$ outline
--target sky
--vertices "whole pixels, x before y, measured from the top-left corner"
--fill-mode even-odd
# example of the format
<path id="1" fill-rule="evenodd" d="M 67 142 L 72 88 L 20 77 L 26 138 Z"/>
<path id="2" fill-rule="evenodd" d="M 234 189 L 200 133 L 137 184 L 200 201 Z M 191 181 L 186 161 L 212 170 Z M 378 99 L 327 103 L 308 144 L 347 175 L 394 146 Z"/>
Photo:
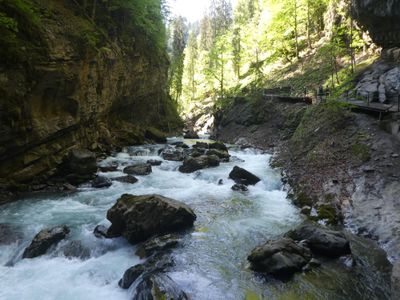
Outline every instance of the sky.
<path id="1" fill-rule="evenodd" d="M 210 0 L 168 0 L 171 10 L 172 14 L 176 15 L 180 15 L 186 17 L 189 22 L 193 22 L 197 21 L 201 19 L 204 13 L 209 6 Z M 236 3 L 236 0 L 233 0 L 232 3 Z"/>

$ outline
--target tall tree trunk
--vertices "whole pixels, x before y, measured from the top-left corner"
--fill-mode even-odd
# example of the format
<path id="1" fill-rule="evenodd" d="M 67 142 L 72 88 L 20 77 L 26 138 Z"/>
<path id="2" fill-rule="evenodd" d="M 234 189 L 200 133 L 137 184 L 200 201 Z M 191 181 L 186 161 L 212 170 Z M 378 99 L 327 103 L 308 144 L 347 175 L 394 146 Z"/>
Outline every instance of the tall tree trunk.
<path id="1" fill-rule="evenodd" d="M 307 0 L 307 36 L 308 46 L 311 50 L 312 49 L 311 36 L 311 22 L 310 5 L 310 0 Z"/>
<path id="2" fill-rule="evenodd" d="M 298 59 L 299 57 L 299 53 L 298 30 L 298 21 L 297 8 L 298 10 L 297 4 L 297 0 L 294 0 L 294 17 L 295 25 L 294 23 L 295 38 L 296 56 Z"/>
<path id="3" fill-rule="evenodd" d="M 97 0 L 93 0 L 93 4 L 91 18 L 93 22 L 95 19 L 96 12 Z"/>

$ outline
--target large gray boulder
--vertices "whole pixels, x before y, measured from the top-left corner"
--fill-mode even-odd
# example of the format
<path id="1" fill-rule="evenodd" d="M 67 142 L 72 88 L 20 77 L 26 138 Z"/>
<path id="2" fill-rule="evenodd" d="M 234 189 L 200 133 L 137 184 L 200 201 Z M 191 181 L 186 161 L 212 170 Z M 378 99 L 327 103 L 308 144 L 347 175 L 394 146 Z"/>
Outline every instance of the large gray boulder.
<path id="1" fill-rule="evenodd" d="M 225 152 L 228 152 L 228 149 L 224 143 L 220 142 L 215 142 L 210 144 L 209 145 L 209 149 L 214 149 Z"/>
<path id="2" fill-rule="evenodd" d="M 97 177 L 93 179 L 91 183 L 91 186 L 94 188 L 103 188 L 110 187 L 112 185 L 112 181 L 108 178 L 103 176 L 95 176 Z"/>
<path id="3" fill-rule="evenodd" d="M 174 265 L 174 261 L 168 256 L 157 255 L 148 259 L 147 259 L 145 263 L 136 265 L 128 269 L 124 272 L 123 276 L 118 283 L 121 288 L 125 289 L 129 289 L 133 283 L 141 277 L 153 275 L 166 272 L 168 269 Z"/>
<path id="4" fill-rule="evenodd" d="M 160 254 L 161 253 L 167 252 L 179 244 L 180 240 L 179 236 L 178 236 L 174 234 L 166 234 L 168 235 L 158 236 L 150 239 L 145 242 L 140 246 L 136 252 L 137 255 L 141 258 L 148 257 L 156 253 Z"/>
<path id="5" fill-rule="evenodd" d="M 235 181 L 235 183 L 239 184 L 250 185 L 254 185 L 260 181 L 260 178 L 246 170 L 237 166 L 235 166 L 229 175 L 229 178 Z"/>
<path id="6" fill-rule="evenodd" d="M 315 253 L 321 255 L 331 257 L 337 257 L 351 253 L 349 242 L 345 236 L 343 232 L 328 229 L 312 223 L 306 223 L 289 232 L 285 235 L 297 241 L 301 241 L 305 240 L 310 249 Z"/>
<path id="7" fill-rule="evenodd" d="M 34 238 L 29 246 L 25 250 L 23 254 L 23 258 L 32 258 L 40 256 L 46 253 L 49 248 L 57 244 L 62 240 L 68 235 L 70 231 L 67 226 L 58 226 L 60 227 L 55 227 L 51 229 L 45 229 L 40 231 Z"/>
<path id="8" fill-rule="evenodd" d="M 215 149 L 211 149 L 206 152 L 206 155 L 215 155 L 223 161 L 225 162 L 229 162 L 230 156 L 228 152 L 226 151 Z"/>
<path id="9" fill-rule="evenodd" d="M 183 161 L 185 157 L 185 153 L 184 153 L 183 149 L 179 148 L 175 148 L 167 147 L 169 148 L 165 148 L 161 153 L 161 155 L 164 160 L 173 161 Z"/>
<path id="10" fill-rule="evenodd" d="M 269 274 L 279 277 L 288 277 L 302 270 L 310 261 L 312 257 L 311 251 L 305 246 L 300 243 L 297 243 L 293 240 L 288 238 L 284 238 L 279 240 L 269 241 L 263 245 L 255 248 L 248 257 L 250 264 L 252 270 L 259 272 Z"/>
<path id="11" fill-rule="evenodd" d="M 132 300 L 157 300 L 161 299 L 176 300 L 184 300 L 189 299 L 185 292 L 181 290 L 173 280 L 169 276 L 165 274 L 160 273 L 155 275 L 144 276 L 140 283 L 136 286 Z"/>
<path id="12" fill-rule="evenodd" d="M 151 164 L 145 163 L 137 163 L 139 164 L 132 165 L 124 168 L 123 171 L 125 174 L 132 175 L 137 175 L 139 176 L 144 175 L 148 175 L 152 172 L 152 168 Z"/>
<path id="13" fill-rule="evenodd" d="M 75 185 L 83 183 L 93 178 L 97 170 L 97 166 L 96 155 L 92 152 L 88 150 L 84 149 L 72 149 L 68 155 L 61 166 L 59 167 L 59 171 L 60 175 L 65 176 L 68 182 Z"/>
<path id="14" fill-rule="evenodd" d="M 217 156 L 213 155 L 208 156 L 206 155 L 200 155 L 202 156 L 194 157 L 189 157 L 184 160 L 183 165 L 179 167 L 179 171 L 183 173 L 192 173 L 198 170 L 204 169 L 210 167 L 215 167 L 219 165 L 219 159 Z"/>
<path id="15" fill-rule="evenodd" d="M 149 195 L 137 196 L 125 194 L 120 197 L 114 206 L 107 212 L 107 218 L 112 223 L 107 233 L 108 237 L 117 237 L 122 236 L 126 238 L 129 242 L 133 244 L 144 241 L 153 236 L 165 234 L 180 231 L 191 227 L 196 219 L 196 215 L 190 207 L 185 204 L 169 198 L 158 195 Z"/>

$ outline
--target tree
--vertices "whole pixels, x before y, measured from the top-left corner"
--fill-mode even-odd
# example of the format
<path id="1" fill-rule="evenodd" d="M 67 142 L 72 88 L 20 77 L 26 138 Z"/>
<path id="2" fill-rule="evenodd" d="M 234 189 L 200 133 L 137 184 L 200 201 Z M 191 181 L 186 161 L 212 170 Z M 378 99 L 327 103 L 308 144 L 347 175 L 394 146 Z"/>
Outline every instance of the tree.
<path id="1" fill-rule="evenodd" d="M 242 48 L 241 45 L 241 31 L 240 27 L 235 27 L 233 31 L 232 44 L 232 59 L 235 73 L 238 80 L 240 79 L 241 63 Z"/>
<path id="2" fill-rule="evenodd" d="M 170 82 L 170 93 L 173 98 L 177 103 L 182 93 L 182 80 L 184 68 L 184 52 L 186 44 L 187 27 L 183 18 L 184 17 L 176 17 L 172 22 L 172 50 L 171 59 L 170 76 L 169 74 Z"/>

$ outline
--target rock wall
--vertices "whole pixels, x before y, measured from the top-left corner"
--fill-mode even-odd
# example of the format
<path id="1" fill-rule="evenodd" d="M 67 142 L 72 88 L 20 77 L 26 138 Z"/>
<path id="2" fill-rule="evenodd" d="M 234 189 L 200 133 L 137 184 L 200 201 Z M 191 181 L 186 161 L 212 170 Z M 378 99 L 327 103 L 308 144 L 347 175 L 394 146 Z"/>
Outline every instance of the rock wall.
<path id="1" fill-rule="evenodd" d="M 399 47 L 400 45 L 400 25 L 399 21 L 400 17 L 400 0 L 352 0 L 353 13 L 363 27 L 368 30 L 375 43 L 384 48 Z"/>
<path id="2" fill-rule="evenodd" d="M 30 5 L 29 9 L 16 7 L 17 2 L 5 1 L 0 3 L 0 12 L 16 21 L 18 27 L 6 41 L 4 34 L 1 38 L 0 79 L 0 188 L 24 188 L 23 184 L 41 181 L 57 171 L 57 167 L 72 148 L 83 147 L 95 151 L 103 152 L 117 144 L 134 144 L 142 141 L 147 127 L 155 127 L 165 131 L 176 129 L 180 122 L 176 112 L 167 93 L 167 76 L 168 60 L 165 53 L 156 51 L 156 45 L 152 45 L 148 37 L 139 30 L 126 38 L 116 29 L 107 31 L 84 13 L 78 1 L 29 0 L 24 2 Z M 0 24 L 0 33 L 10 33 L 7 26 Z M 12 49 L 14 45 L 18 46 L 16 50 Z"/>

